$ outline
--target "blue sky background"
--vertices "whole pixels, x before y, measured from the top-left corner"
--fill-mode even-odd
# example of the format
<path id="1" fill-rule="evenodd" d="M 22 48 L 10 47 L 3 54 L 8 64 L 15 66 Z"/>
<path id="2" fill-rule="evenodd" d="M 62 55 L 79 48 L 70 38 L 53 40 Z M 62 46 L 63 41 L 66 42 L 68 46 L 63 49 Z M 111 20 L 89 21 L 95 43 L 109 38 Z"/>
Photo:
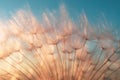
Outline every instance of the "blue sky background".
<path id="1" fill-rule="evenodd" d="M 49 10 L 58 10 L 59 6 L 62 4 L 64 4 L 67 10 L 68 11 L 71 18 L 75 19 L 79 16 L 82 11 L 84 11 L 86 14 L 90 22 L 95 23 L 101 21 L 106 21 L 111 24 L 112 24 L 114 28 L 120 30 L 120 0 L 0 0 L 0 18 L 7 17 L 5 16 L 10 16 L 10 13 L 13 12 L 17 11 L 19 9 L 23 8 L 27 5 L 29 5 L 31 9 L 36 16 L 40 16 L 40 12 L 41 13 L 48 9 Z"/>

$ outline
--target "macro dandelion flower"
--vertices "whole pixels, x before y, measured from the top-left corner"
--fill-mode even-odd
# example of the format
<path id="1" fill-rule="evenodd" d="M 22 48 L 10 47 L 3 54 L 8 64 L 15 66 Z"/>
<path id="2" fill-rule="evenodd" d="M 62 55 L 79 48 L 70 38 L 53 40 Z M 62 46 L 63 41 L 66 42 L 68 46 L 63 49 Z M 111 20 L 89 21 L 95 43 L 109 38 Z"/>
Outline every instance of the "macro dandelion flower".
<path id="1" fill-rule="evenodd" d="M 84 12 L 80 17 L 80 24 L 79 24 L 71 19 L 70 18 L 63 4 L 60 8 L 60 12 L 59 16 L 55 16 L 55 14 L 51 12 L 45 13 L 43 13 L 43 19 L 39 20 L 37 20 L 30 10 L 20 10 L 14 14 L 13 14 L 12 18 L 6 21 L 2 22 L 0 22 L 0 80 L 55 80 L 120 80 L 119 76 L 120 76 L 120 43 L 116 35 L 112 34 L 109 30 L 105 28 L 93 27 L 92 26 L 87 19 L 87 18 Z"/>

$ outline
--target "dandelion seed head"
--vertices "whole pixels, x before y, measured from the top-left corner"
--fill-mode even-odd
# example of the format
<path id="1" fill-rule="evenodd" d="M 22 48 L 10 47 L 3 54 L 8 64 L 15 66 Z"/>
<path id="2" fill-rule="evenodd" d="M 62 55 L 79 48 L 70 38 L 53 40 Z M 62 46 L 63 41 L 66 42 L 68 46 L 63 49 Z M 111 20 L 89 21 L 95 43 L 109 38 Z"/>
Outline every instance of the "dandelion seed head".
<path id="1" fill-rule="evenodd" d="M 14 14 L 12 14 L 12 18 L 8 20 L 4 21 L 0 21 L 0 75 L 0 79 L 3 80 L 9 80 L 7 79 L 14 80 L 119 80 L 120 68 L 120 49 L 119 40 L 115 40 L 117 36 L 114 36 L 108 29 L 104 28 L 98 28 L 96 25 L 95 29 L 89 22 L 84 12 L 80 17 L 80 24 L 78 24 L 71 19 L 64 6 L 65 5 L 61 5 L 60 8 L 59 15 L 55 15 L 55 13 L 53 12 L 43 12 L 41 20 L 38 20 L 30 10 L 22 10 L 24 9 L 19 10 Z"/>

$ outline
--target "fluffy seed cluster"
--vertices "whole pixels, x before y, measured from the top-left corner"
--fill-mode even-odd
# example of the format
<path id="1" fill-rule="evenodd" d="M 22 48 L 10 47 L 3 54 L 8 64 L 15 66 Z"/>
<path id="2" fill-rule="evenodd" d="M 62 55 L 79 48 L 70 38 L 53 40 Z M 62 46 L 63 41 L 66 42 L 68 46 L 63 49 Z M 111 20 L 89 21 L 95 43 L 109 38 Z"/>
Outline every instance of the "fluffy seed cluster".
<path id="1" fill-rule="evenodd" d="M 0 21 L 0 80 L 120 80 L 120 49 L 119 40 L 117 40 L 117 36 L 113 35 L 110 31 L 105 28 L 101 28 L 91 26 L 88 21 L 85 14 L 83 13 L 80 17 L 80 22 L 75 22 L 69 18 L 69 17 L 66 10 L 65 10 L 64 6 L 61 6 L 60 9 L 59 15 L 55 15 L 55 13 L 49 12 L 43 13 L 42 18 L 41 20 L 37 20 L 34 16 L 30 10 L 20 10 L 12 16 L 12 18 L 6 21 Z"/>

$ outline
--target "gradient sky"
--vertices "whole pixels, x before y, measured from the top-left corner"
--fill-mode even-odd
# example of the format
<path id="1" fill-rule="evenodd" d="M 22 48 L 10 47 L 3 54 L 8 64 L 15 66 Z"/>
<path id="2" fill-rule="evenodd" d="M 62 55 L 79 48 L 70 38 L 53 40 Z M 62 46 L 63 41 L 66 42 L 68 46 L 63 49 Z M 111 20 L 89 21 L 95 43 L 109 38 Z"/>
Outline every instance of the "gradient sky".
<path id="1" fill-rule="evenodd" d="M 84 11 L 86 14 L 89 20 L 89 21 L 94 22 L 103 21 L 101 20 L 106 21 L 114 26 L 114 28 L 119 29 L 120 31 L 120 0 L 0 0 L 0 18 L 2 18 L 10 15 L 10 13 L 17 11 L 19 9 L 23 8 L 27 5 L 29 5 L 31 9 L 36 16 L 37 16 L 41 15 L 39 14 L 45 11 L 46 10 L 57 10 L 61 4 L 64 4 L 69 13 L 70 17 L 73 17 L 71 18 L 76 19 L 80 14 L 80 13 Z"/>

